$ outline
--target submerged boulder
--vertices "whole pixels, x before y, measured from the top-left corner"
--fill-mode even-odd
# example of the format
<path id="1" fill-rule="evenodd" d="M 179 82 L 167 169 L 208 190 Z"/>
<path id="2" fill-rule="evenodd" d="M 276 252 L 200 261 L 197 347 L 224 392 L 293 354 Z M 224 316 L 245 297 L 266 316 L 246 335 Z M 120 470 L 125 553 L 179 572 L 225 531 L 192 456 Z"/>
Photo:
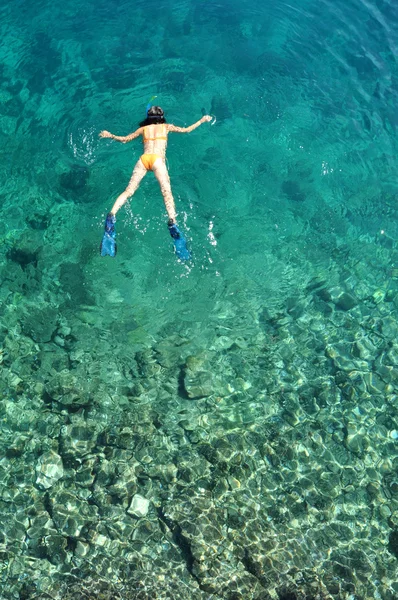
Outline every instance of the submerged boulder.
<path id="1" fill-rule="evenodd" d="M 72 165 L 69 171 L 62 173 L 59 178 L 60 184 L 63 188 L 69 190 L 74 191 L 78 191 L 84 188 L 86 185 L 90 175 L 89 170 L 87 167 L 79 165 Z"/>
<path id="2" fill-rule="evenodd" d="M 193 399 L 198 398 L 207 397 L 211 395 L 224 396 L 230 394 L 233 390 L 225 376 L 217 372 L 217 365 L 212 353 L 204 353 L 193 356 L 189 356 L 186 361 L 184 372 L 184 385 L 185 391 L 188 397 Z"/>
<path id="3" fill-rule="evenodd" d="M 36 468 L 37 477 L 36 484 L 43 489 L 50 489 L 57 481 L 63 477 L 64 473 L 63 463 L 61 457 L 56 453 L 51 451 L 42 455 L 39 459 Z"/>

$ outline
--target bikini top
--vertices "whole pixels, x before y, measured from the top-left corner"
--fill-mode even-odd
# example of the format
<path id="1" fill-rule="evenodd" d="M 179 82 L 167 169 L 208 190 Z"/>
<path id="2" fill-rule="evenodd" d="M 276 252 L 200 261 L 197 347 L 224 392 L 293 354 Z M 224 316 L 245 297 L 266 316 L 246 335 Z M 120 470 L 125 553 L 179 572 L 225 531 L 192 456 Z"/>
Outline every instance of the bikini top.
<path id="1" fill-rule="evenodd" d="M 143 140 L 144 142 L 149 141 L 163 140 L 167 140 L 167 137 L 166 132 L 167 134 L 166 125 L 162 123 L 162 131 L 163 135 L 161 135 L 154 137 L 147 137 L 147 129 L 153 125 L 147 126 L 146 125 L 143 129 Z"/>

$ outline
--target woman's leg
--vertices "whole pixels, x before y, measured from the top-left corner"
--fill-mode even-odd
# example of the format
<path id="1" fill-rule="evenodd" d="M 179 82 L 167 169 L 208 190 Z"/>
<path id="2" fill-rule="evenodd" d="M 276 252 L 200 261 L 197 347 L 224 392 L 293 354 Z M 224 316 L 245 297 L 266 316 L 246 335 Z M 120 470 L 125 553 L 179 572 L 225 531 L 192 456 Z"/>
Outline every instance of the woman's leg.
<path id="1" fill-rule="evenodd" d="M 167 213 L 170 221 L 174 223 L 176 216 L 175 206 L 174 199 L 172 194 L 170 180 L 167 168 L 165 163 L 162 158 L 158 158 L 155 162 L 152 169 L 159 183 L 160 187 L 163 197 Z"/>
<path id="2" fill-rule="evenodd" d="M 176 254 L 180 260 L 188 260 L 191 258 L 191 254 L 187 247 L 185 238 L 175 222 L 176 214 L 174 201 L 172 193 L 168 171 L 163 159 L 159 158 L 155 162 L 152 168 L 159 183 L 164 200 L 165 206 L 169 217 L 168 226 L 169 232 L 173 239 Z"/>
<path id="3" fill-rule="evenodd" d="M 109 214 L 115 215 L 118 211 L 125 203 L 135 192 L 144 176 L 146 175 L 147 171 L 142 162 L 140 158 L 136 164 L 134 169 L 129 183 L 126 189 L 116 200 Z"/>

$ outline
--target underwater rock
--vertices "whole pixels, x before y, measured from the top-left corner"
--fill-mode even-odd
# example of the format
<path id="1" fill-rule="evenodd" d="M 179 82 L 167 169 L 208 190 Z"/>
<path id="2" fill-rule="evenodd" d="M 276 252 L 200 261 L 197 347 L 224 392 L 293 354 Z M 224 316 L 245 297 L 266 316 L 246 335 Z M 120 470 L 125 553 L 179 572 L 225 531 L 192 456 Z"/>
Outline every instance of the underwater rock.
<path id="1" fill-rule="evenodd" d="M 150 521 L 142 519 L 134 530 L 132 537 L 133 541 L 138 541 L 144 543 L 148 543 L 150 539 L 157 530 L 156 524 Z"/>
<path id="2" fill-rule="evenodd" d="M 185 87 L 187 82 L 186 75 L 183 71 L 171 71 L 164 76 L 161 83 L 161 89 L 170 92 L 177 92 L 179 93 L 183 91 Z"/>
<path id="3" fill-rule="evenodd" d="M 356 340 L 354 343 L 352 353 L 355 356 L 363 360 L 367 361 L 375 359 L 377 354 L 377 350 L 370 340 L 364 337 L 363 339 Z"/>
<path id="4" fill-rule="evenodd" d="M 339 342 L 333 345 L 326 345 L 325 352 L 328 357 L 332 359 L 336 368 L 343 371 L 352 373 L 350 374 L 349 379 L 353 378 L 355 385 L 360 385 L 359 379 L 363 378 L 362 370 L 365 370 L 368 366 L 368 362 L 359 360 L 353 360 L 351 350 L 351 346 L 347 343 L 343 342 Z"/>
<path id="5" fill-rule="evenodd" d="M 59 178 L 60 183 L 63 188 L 73 191 L 78 191 L 85 187 L 89 178 L 90 173 L 88 168 L 84 166 L 78 165 L 73 165 L 70 170 L 61 174 Z"/>
<path id="6" fill-rule="evenodd" d="M 26 221 L 32 229 L 42 231 L 48 228 L 50 221 L 50 216 L 45 214 L 33 213 L 26 218 Z"/>
<path id="7" fill-rule="evenodd" d="M 103 458 L 98 463 L 95 469 L 96 480 L 96 484 L 102 487 L 108 486 L 115 477 L 115 464 Z"/>
<path id="8" fill-rule="evenodd" d="M 65 261 L 60 267 L 60 274 L 59 279 L 66 295 L 70 298 L 70 302 L 74 307 L 80 304 L 91 305 L 95 303 L 90 292 L 90 283 L 86 278 L 84 270 L 81 264 Z"/>
<path id="9" fill-rule="evenodd" d="M 158 363 L 163 367 L 168 368 L 172 367 L 180 362 L 182 352 L 187 343 L 186 339 L 177 334 L 173 334 L 162 340 L 154 347 Z"/>
<path id="10" fill-rule="evenodd" d="M 340 288 L 335 287 L 329 290 L 330 297 L 332 301 L 338 309 L 345 311 L 349 311 L 350 310 L 358 305 L 358 301 L 356 297 L 350 293 Z"/>
<path id="11" fill-rule="evenodd" d="M 355 307 L 358 303 L 357 299 L 352 295 L 346 292 L 344 292 L 336 301 L 335 303 L 337 307 L 345 311 L 351 310 L 351 309 Z"/>
<path id="12" fill-rule="evenodd" d="M 386 386 L 383 380 L 375 373 L 371 372 L 366 372 L 368 373 L 364 373 L 364 381 L 366 385 L 366 388 L 369 394 L 376 395 L 384 394 L 386 390 Z"/>
<path id="13" fill-rule="evenodd" d="M 70 364 L 68 355 L 66 352 L 55 346 L 53 346 L 50 353 L 45 346 L 42 351 L 37 355 L 42 373 L 45 374 L 45 378 L 51 377 L 55 373 L 65 370 L 69 369 Z"/>
<path id="14" fill-rule="evenodd" d="M 39 486 L 45 489 L 51 488 L 57 481 L 63 477 L 64 473 L 63 465 L 61 457 L 54 452 L 50 451 L 50 452 L 43 454 L 39 459 L 36 469 L 37 476 L 36 483 Z"/>
<path id="15" fill-rule="evenodd" d="M 290 200 L 294 202 L 303 202 L 305 199 L 305 195 L 300 188 L 299 184 L 295 181 L 291 180 L 285 180 L 282 185 L 282 191 L 285 196 Z"/>
<path id="16" fill-rule="evenodd" d="M 96 523 L 98 520 L 98 507 L 92 504 L 88 505 L 86 501 L 81 499 L 76 495 L 64 489 L 58 489 L 55 494 L 51 496 L 51 512 L 54 523 L 59 531 L 65 535 L 75 537 L 79 536 L 83 526 L 89 523 Z"/>
<path id="17" fill-rule="evenodd" d="M 14 117 L 19 118 L 23 112 L 24 107 L 23 103 L 18 95 L 14 95 L 14 96 L 10 93 L 6 94 L 4 91 L 2 95 L 4 101 L 0 103 L 0 114 L 7 117 Z"/>
<path id="18" fill-rule="evenodd" d="M 215 373 L 215 362 L 210 354 L 203 353 L 195 356 L 189 356 L 186 361 L 184 377 L 184 387 L 188 397 L 192 399 L 197 398 L 207 397 L 214 394 L 223 397 L 233 392 L 232 388 L 228 383 L 223 380 L 222 376 Z"/>
<path id="19" fill-rule="evenodd" d="M 21 324 L 23 332 L 34 341 L 40 343 L 45 343 L 50 341 L 56 329 L 57 325 L 58 312 L 56 308 L 46 303 L 39 304 L 29 304 L 24 307 L 24 313 L 21 319 Z"/>
<path id="20" fill-rule="evenodd" d="M 226 98 L 219 96 L 213 96 L 211 103 L 210 114 L 215 115 L 219 123 L 226 120 L 232 118 L 232 113 L 230 107 Z"/>
<path id="21" fill-rule="evenodd" d="M 145 517 L 148 513 L 150 501 L 137 493 L 132 499 L 130 506 L 127 511 L 130 514 L 137 517 Z"/>
<path id="22" fill-rule="evenodd" d="M 359 433 L 349 433 L 346 438 L 346 448 L 355 454 L 361 454 L 368 448 L 369 444 L 368 440 L 363 434 Z"/>
<path id="23" fill-rule="evenodd" d="M 95 480 L 95 475 L 94 470 L 96 462 L 95 458 L 91 458 L 84 461 L 83 464 L 76 468 L 75 480 L 77 485 L 84 487 L 88 487 L 92 486 Z"/>
<path id="24" fill-rule="evenodd" d="M 325 471 L 321 475 L 317 483 L 317 490 L 327 497 L 333 498 L 338 497 L 340 480 L 338 475 L 330 472 Z"/>
<path id="25" fill-rule="evenodd" d="M 94 379 L 87 382 L 87 375 L 81 372 L 81 377 L 72 374 L 69 370 L 65 369 L 53 377 L 46 385 L 44 391 L 47 400 L 54 400 L 68 406 L 81 407 L 89 405 L 92 401 L 93 395 L 96 389 L 98 392 L 98 384 Z"/>
<path id="26" fill-rule="evenodd" d="M 75 550 L 74 552 L 76 557 L 83 558 L 89 554 L 90 550 L 90 545 L 87 543 L 83 542 L 79 540 L 76 544 Z"/>
<path id="27" fill-rule="evenodd" d="M 45 540 L 46 550 L 46 557 L 53 565 L 58 566 L 67 561 L 67 538 L 58 534 L 46 536 Z"/>
<path id="28" fill-rule="evenodd" d="M 160 463 L 149 466 L 146 470 L 148 476 L 152 479 L 158 479 L 163 485 L 171 483 L 177 481 L 177 467 L 172 463 L 170 462 L 166 464 Z"/>
<path id="29" fill-rule="evenodd" d="M 56 532 L 54 524 L 47 511 L 44 511 L 30 517 L 29 527 L 27 530 L 27 534 L 31 540 L 36 540 L 44 537 L 51 534 L 55 534 Z"/>
<path id="30" fill-rule="evenodd" d="M 380 506 L 379 511 L 380 515 L 382 519 L 388 519 L 391 515 L 392 514 L 390 508 L 385 504 L 384 504 Z"/>
<path id="31" fill-rule="evenodd" d="M 387 337 L 392 340 L 395 340 L 398 336 L 398 325 L 397 320 L 390 316 L 385 316 L 387 317 L 383 317 L 383 320 L 381 326 L 382 326 L 383 334 Z"/>
<path id="32" fill-rule="evenodd" d="M 184 379 L 184 384 L 185 390 L 189 398 L 198 398 L 210 396 L 213 392 L 213 376 L 211 372 L 205 371 L 193 374 L 187 369 Z"/>
<path id="33" fill-rule="evenodd" d="M 134 67 L 127 65 L 117 65 L 113 64 L 102 68 L 101 69 L 101 82 L 106 81 L 108 86 L 113 89 L 121 90 L 134 88 L 137 77 Z"/>
<path id="34" fill-rule="evenodd" d="M 84 456 L 91 452 L 96 443 L 97 437 L 95 433 L 95 429 L 83 423 L 77 423 L 66 425 L 61 429 L 61 444 L 62 450 L 61 454 L 70 455 L 77 458 Z"/>
<path id="35" fill-rule="evenodd" d="M 42 246 L 42 235 L 40 232 L 30 231 L 26 231 L 21 234 L 8 251 L 6 255 L 7 259 L 19 264 L 23 270 L 24 270 L 30 267 L 36 268 L 38 263 Z"/>
<path id="36" fill-rule="evenodd" d="M 398 530 L 396 529 L 390 533 L 389 538 L 389 542 L 387 547 L 388 551 L 392 554 L 397 558 L 398 558 Z"/>

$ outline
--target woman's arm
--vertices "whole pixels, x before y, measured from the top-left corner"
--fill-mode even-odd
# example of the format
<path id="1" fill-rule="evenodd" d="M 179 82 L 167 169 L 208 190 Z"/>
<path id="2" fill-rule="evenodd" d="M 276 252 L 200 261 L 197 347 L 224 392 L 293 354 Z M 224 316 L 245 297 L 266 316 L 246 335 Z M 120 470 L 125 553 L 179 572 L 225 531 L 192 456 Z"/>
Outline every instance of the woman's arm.
<path id="1" fill-rule="evenodd" d="M 167 125 L 167 128 L 168 132 L 188 133 L 192 131 L 201 125 L 202 123 L 211 121 L 212 117 L 208 115 L 204 116 L 200 119 L 200 120 L 188 127 L 178 127 L 172 124 Z"/>
<path id="2" fill-rule="evenodd" d="M 99 137 L 104 138 L 110 138 L 116 141 L 123 142 L 121 143 L 126 143 L 138 137 L 142 134 L 143 128 L 139 128 L 134 132 L 126 136 L 117 136 L 105 130 L 100 132 Z"/>

